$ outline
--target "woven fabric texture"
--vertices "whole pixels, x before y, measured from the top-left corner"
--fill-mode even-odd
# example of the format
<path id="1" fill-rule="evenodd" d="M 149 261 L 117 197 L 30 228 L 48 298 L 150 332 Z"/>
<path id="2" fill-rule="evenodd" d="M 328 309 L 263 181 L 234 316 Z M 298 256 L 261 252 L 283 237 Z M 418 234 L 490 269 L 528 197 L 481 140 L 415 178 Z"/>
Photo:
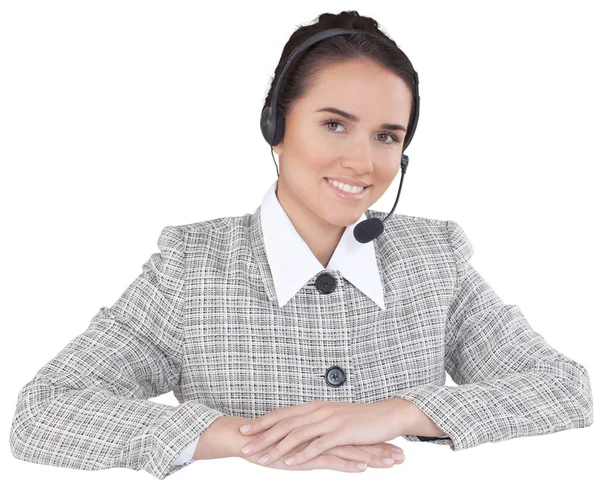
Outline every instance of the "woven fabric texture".
<path id="1" fill-rule="evenodd" d="M 87 327 L 37 372 L 19 393 L 10 435 L 11 453 L 21 460 L 55 466 L 91 470 L 119 467 L 146 471 L 161 480 L 184 467 L 173 460 L 221 415 L 256 418 L 274 409 L 315 400 L 372 403 L 398 396 L 417 404 L 448 436 L 428 441 L 432 444 L 445 444 L 455 451 L 486 443 L 589 426 L 594 418 L 589 376 L 584 366 L 554 349 L 530 325 L 518 306 L 504 303 L 470 263 L 473 246 L 457 222 L 394 214 L 385 221 L 385 232 L 374 241 L 385 297 L 385 311 L 353 286 L 338 270 L 327 271 L 336 280 L 336 289 L 326 294 L 316 289 L 314 275 L 283 308 L 278 306 L 262 239 L 259 207 L 255 213 L 163 228 L 158 240 L 159 250 L 142 265 L 142 271 L 111 307 L 102 307 Z M 335 388 L 326 382 L 325 370 L 335 365 L 345 371 L 345 384 Z M 176 407 L 147 400 L 172 391 L 180 404 Z M 367 209 L 366 216 L 384 218 L 386 213 Z M 446 371 L 456 385 L 446 385 Z M 418 441 L 419 437 L 406 435 L 408 441 Z"/>

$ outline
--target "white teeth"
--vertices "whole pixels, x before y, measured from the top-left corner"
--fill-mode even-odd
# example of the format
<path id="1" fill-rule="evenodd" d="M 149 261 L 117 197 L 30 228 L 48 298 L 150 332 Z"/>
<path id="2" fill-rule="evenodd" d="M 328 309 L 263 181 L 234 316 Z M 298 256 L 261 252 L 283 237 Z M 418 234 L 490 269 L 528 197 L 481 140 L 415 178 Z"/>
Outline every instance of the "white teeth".
<path id="1" fill-rule="evenodd" d="M 357 193 L 361 192 L 364 188 L 365 187 L 359 186 L 353 186 L 339 182 L 329 179 L 327 179 L 329 183 L 330 183 L 336 187 L 346 192 L 353 193 Z"/>

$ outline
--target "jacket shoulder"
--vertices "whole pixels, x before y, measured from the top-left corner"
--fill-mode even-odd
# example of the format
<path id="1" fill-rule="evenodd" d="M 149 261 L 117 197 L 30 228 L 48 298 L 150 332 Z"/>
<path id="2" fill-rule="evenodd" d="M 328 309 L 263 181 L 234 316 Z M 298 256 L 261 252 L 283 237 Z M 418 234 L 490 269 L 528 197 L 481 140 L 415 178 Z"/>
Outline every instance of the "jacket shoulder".
<path id="1" fill-rule="evenodd" d="M 227 229 L 235 220 L 242 217 L 231 216 L 227 217 L 222 217 L 184 224 L 174 226 L 183 232 L 188 233 L 202 232 L 206 233 L 207 230 L 219 231 Z"/>
<path id="2" fill-rule="evenodd" d="M 420 231 L 422 232 L 435 230 L 436 231 L 444 231 L 447 227 L 447 220 L 436 219 L 427 217 L 402 214 L 398 213 L 394 213 L 385 221 L 384 225 L 391 227 L 395 230 L 399 229 L 404 231 L 404 233 L 414 231 Z M 383 221 L 388 214 L 385 212 L 373 210 L 368 210 L 367 217 L 376 217 Z"/>
<path id="3" fill-rule="evenodd" d="M 398 235 L 406 240 L 411 239 L 420 244 L 424 241 L 430 245 L 432 242 L 436 244 L 442 243 L 449 247 L 457 261 L 461 264 L 467 261 L 472 257 L 474 250 L 472 243 L 461 226 L 454 220 L 445 220 L 426 217 L 402 214 L 393 214 L 385 221 L 386 229 L 394 236 Z M 367 217 L 376 217 L 382 220 L 386 217 L 388 213 L 374 210 L 368 210 Z"/>
<path id="4" fill-rule="evenodd" d="M 189 253 L 198 249 L 215 248 L 223 248 L 227 242 L 227 239 L 246 226 L 250 218 L 250 214 L 246 214 L 241 216 L 227 216 L 189 223 L 165 227 L 165 230 L 172 230 L 178 232 L 181 239 L 183 248 Z"/>

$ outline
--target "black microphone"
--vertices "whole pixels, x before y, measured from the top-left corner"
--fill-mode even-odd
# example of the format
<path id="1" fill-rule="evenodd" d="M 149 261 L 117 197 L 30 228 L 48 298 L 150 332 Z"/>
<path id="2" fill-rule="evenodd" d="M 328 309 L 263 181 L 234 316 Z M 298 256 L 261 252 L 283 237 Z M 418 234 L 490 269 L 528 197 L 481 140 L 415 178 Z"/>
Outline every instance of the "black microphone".
<path id="1" fill-rule="evenodd" d="M 384 219 L 383 221 L 376 217 L 372 217 L 362 221 L 355 226 L 353 230 L 353 233 L 356 240 L 361 243 L 367 243 L 377 238 L 383 233 L 384 229 L 383 223 L 394 211 L 397 205 L 402 187 L 404 176 L 408 166 L 409 160 L 407 155 L 403 154 L 401 164 L 401 178 L 398 193 L 392 209 Z"/>

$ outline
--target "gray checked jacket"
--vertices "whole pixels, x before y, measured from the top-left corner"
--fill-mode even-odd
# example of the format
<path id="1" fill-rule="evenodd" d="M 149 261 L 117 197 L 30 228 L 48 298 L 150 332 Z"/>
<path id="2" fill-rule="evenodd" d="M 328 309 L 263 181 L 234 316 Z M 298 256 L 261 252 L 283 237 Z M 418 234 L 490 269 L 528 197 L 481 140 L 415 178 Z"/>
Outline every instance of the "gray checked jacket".
<path id="1" fill-rule="evenodd" d="M 430 440 L 430 444 L 444 444 L 456 451 L 487 443 L 590 426 L 593 420 L 592 396 L 587 368 L 551 347 L 529 324 L 518 306 L 504 303 L 469 262 L 474 248 L 457 222 L 394 214 L 385 221 L 385 233 L 373 241 L 384 290 L 385 311 L 358 290 L 336 270 L 328 271 L 337 288 L 330 292 L 317 289 L 315 274 L 283 308 L 277 304 L 259 221 L 260 207 L 253 214 L 164 227 L 158 239 L 159 250 L 142 265 L 142 272 L 110 307 L 101 307 L 85 331 L 74 338 L 20 390 L 10 433 L 10 445 L 14 458 L 35 463 L 87 470 L 114 468 L 143 469 L 161 480 L 186 466 L 173 463 L 179 454 L 221 415 L 256 418 L 274 409 L 319 400 L 342 402 L 376 402 L 397 396 L 413 402 L 445 432 L 446 438 L 403 437 L 409 441 Z M 172 391 L 180 404 L 173 406 L 147 400 Z M 367 209 L 366 216 L 384 218 L 387 213 Z M 446 371 L 456 385 L 445 385 Z"/>

